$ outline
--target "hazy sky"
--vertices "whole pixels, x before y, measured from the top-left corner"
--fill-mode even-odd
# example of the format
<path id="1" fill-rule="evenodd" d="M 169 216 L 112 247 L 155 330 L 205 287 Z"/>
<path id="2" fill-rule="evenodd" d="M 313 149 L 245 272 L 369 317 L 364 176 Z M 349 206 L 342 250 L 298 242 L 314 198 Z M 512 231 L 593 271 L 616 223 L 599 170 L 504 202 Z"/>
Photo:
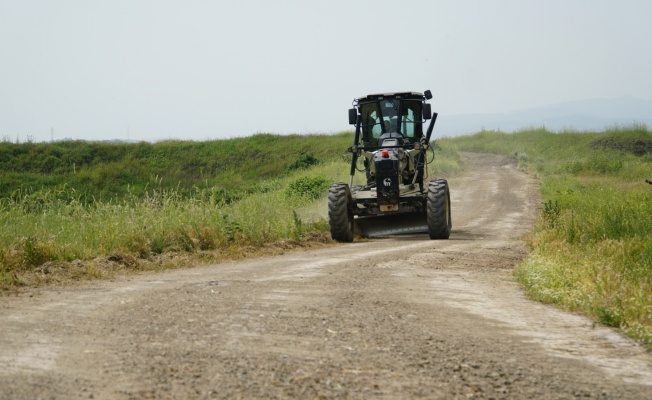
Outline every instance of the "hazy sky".
<path id="1" fill-rule="evenodd" d="M 200 140 L 245 136 L 260 132 L 281 133 L 329 133 L 347 129 L 347 111 L 354 97 L 376 92 L 432 89 L 434 110 L 442 115 L 502 112 L 572 100 L 631 96 L 652 100 L 652 0 L 544 0 L 304 1 L 40 0 L 0 0 L 0 136 L 38 141 L 67 138 L 88 140 L 131 139 L 155 141 L 174 138 Z"/>

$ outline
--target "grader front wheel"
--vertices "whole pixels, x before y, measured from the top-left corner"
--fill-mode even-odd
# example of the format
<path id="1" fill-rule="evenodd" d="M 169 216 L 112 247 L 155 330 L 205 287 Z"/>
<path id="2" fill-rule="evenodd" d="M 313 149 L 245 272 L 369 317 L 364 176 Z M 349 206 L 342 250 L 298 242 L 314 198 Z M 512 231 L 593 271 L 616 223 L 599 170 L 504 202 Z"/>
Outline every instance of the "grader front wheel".
<path id="1" fill-rule="evenodd" d="M 450 195 L 447 181 L 443 179 L 440 179 L 430 182 L 428 187 L 427 208 L 427 216 L 428 232 L 431 239 L 448 239 L 452 228 L 450 201 Z"/>
<path id="2" fill-rule="evenodd" d="M 328 209 L 331 237 L 338 242 L 353 242 L 354 218 L 352 208 L 353 203 L 349 186 L 344 183 L 335 183 L 330 186 L 328 197 Z"/>

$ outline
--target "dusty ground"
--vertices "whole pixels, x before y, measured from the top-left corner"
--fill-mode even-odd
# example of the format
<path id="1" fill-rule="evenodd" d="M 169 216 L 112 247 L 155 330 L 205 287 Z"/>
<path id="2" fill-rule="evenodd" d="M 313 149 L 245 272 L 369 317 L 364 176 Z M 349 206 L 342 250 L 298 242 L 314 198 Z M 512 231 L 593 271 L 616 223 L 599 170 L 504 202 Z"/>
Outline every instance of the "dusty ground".
<path id="1" fill-rule="evenodd" d="M 532 398 L 557 399 L 576 398 L 637 399 L 652 398 L 652 355 L 609 328 L 593 327 L 589 320 L 526 300 L 510 275 L 514 265 L 526 253 L 518 237 L 532 226 L 538 204 L 536 183 L 500 156 L 471 155 L 472 169 L 467 176 L 451 181 L 454 229 L 450 241 L 430 241 L 425 234 L 361 241 L 308 252 L 294 252 L 281 256 L 126 278 L 113 282 L 99 282 L 67 289 L 42 289 L 16 297 L 0 298 L 0 398 L 78 398 L 115 399 L 168 398 L 419 398 Z"/>

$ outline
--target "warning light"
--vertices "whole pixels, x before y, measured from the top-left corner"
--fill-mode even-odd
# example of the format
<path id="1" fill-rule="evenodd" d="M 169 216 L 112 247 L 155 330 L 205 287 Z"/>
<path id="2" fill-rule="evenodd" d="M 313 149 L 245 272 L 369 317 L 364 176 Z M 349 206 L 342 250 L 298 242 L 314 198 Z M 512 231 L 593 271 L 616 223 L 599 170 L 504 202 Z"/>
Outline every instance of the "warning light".
<path id="1" fill-rule="evenodd" d="M 389 150 L 385 150 L 387 149 L 381 151 L 381 154 L 383 158 L 389 158 Z"/>

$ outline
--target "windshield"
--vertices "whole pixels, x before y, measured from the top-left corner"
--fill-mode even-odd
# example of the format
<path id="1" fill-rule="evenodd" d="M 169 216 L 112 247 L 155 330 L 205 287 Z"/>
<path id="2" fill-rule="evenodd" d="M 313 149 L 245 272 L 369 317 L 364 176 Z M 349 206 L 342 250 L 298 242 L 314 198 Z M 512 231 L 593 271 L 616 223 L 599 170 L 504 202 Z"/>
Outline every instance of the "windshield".
<path id="1" fill-rule="evenodd" d="M 422 136 L 422 124 L 421 101 L 417 100 L 403 100 L 391 98 L 360 104 L 361 124 L 363 140 L 371 145 L 376 145 L 378 139 L 382 133 L 393 132 L 399 132 L 411 142 L 413 142 Z"/>

